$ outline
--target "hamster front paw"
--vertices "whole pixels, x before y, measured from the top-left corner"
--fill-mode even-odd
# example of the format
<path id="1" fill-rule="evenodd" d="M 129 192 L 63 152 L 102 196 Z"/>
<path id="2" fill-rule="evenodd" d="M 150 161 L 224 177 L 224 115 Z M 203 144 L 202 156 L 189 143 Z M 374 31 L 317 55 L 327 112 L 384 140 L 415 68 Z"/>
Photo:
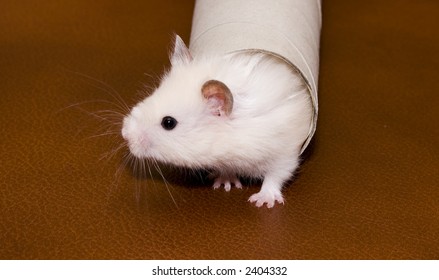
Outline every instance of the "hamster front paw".
<path id="1" fill-rule="evenodd" d="M 240 181 L 236 176 L 237 175 L 219 175 L 215 180 L 213 186 L 214 189 L 217 189 L 221 187 L 222 186 L 224 186 L 225 191 L 227 191 L 227 192 L 231 190 L 232 185 L 239 189 L 243 188 L 242 187 L 242 185 Z"/>
<path id="2" fill-rule="evenodd" d="M 279 204 L 284 204 L 284 200 L 280 190 L 276 189 L 273 189 L 267 190 L 263 188 L 261 191 L 251 196 L 248 201 L 251 203 L 256 203 L 254 204 L 258 207 L 264 206 L 262 205 L 266 204 L 267 208 L 272 208 L 276 202 L 281 203 Z"/>

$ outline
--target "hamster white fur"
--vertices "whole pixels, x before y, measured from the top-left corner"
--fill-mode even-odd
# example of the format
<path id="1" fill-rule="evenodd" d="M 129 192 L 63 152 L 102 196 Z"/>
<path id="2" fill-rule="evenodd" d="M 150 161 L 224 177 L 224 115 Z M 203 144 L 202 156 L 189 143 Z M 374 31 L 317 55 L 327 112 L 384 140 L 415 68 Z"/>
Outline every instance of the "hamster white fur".
<path id="1" fill-rule="evenodd" d="M 245 176 L 262 179 L 263 183 L 260 191 L 250 197 L 249 201 L 259 207 L 265 204 L 269 208 L 284 201 L 281 191 L 283 184 L 291 177 L 298 166 L 301 148 L 308 135 L 312 113 L 312 107 L 309 93 L 298 75 L 293 72 L 291 68 L 277 59 L 265 54 L 241 54 L 213 57 L 193 57 L 181 38 L 176 36 L 174 50 L 170 58 L 172 67 L 163 77 L 160 85 L 152 94 L 136 105 L 123 121 L 122 136 L 126 140 L 131 153 L 137 158 L 154 160 L 182 167 L 211 170 L 217 177 L 212 185 L 215 189 L 223 185 L 227 192 L 233 187 L 242 188 L 238 176 Z M 203 86 L 208 81 L 213 81 L 217 86 L 210 90 L 211 95 L 206 95 Z M 227 92 L 232 95 L 230 100 L 226 99 Z"/>

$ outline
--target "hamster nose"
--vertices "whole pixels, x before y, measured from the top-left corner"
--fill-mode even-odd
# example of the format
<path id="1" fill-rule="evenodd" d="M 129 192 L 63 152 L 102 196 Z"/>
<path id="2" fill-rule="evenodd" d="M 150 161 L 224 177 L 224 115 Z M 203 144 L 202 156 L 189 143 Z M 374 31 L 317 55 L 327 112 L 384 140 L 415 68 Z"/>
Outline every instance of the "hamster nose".
<path id="1" fill-rule="evenodd" d="M 126 128 L 124 126 L 121 131 L 121 133 L 122 137 L 126 140 L 128 140 L 128 133 Z"/>
<path id="2" fill-rule="evenodd" d="M 129 130 L 128 128 L 132 127 L 133 122 L 131 117 L 130 116 L 126 116 L 125 118 L 124 116 L 121 132 L 121 134 L 124 139 L 128 141 L 129 135 Z"/>

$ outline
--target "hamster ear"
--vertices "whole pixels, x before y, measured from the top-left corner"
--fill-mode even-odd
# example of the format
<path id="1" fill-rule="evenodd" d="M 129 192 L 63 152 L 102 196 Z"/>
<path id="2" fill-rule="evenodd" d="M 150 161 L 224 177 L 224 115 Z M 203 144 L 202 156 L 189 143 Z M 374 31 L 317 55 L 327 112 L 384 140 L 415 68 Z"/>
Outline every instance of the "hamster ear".
<path id="1" fill-rule="evenodd" d="M 203 96 L 205 99 L 212 115 L 221 116 L 228 116 L 231 114 L 233 106 L 233 98 L 232 94 L 227 86 L 223 83 L 219 81 L 215 80 L 209 80 L 203 84 L 201 91 Z"/>
<path id="2" fill-rule="evenodd" d="M 187 64 L 193 60 L 192 56 L 190 53 L 189 49 L 188 49 L 183 41 L 180 36 L 176 35 L 175 34 L 174 48 L 172 53 L 170 57 L 170 61 L 172 66 Z"/>

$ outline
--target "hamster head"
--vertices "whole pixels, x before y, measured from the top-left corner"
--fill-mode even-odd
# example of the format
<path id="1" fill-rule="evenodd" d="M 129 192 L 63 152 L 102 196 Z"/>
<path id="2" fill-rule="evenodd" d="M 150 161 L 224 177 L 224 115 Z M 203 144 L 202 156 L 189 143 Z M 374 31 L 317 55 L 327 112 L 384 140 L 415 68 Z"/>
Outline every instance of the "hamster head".
<path id="1" fill-rule="evenodd" d="M 211 158 L 210 153 L 213 145 L 212 134 L 208 130 L 220 131 L 227 121 L 233 106 L 233 97 L 228 87 L 220 81 L 212 79 L 212 66 L 207 63 L 197 62 L 193 60 L 189 51 L 180 37 L 176 36 L 174 49 L 170 58 L 172 67 L 169 72 L 165 74 L 158 88 L 149 96 L 132 108 L 130 113 L 123 119 L 122 136 L 126 141 L 132 155 L 138 158 L 155 160 L 191 168 L 204 167 L 209 164 Z"/>

